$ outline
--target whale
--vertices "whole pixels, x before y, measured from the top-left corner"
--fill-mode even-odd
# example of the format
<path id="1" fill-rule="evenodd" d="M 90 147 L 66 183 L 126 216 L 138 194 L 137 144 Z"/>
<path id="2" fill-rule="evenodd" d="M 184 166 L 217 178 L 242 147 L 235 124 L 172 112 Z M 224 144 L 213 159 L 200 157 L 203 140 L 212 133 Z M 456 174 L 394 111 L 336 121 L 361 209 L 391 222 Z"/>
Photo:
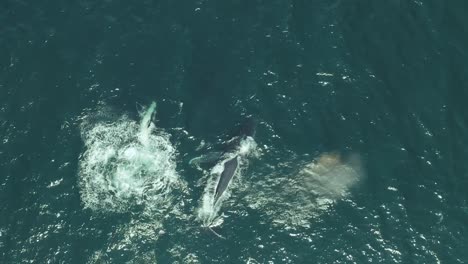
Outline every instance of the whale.
<path id="1" fill-rule="evenodd" d="M 212 229 L 218 226 L 222 223 L 222 217 L 218 215 L 220 209 L 224 200 L 229 196 L 229 191 L 236 177 L 242 176 L 241 170 L 245 169 L 249 163 L 248 158 L 257 154 L 255 150 L 257 145 L 254 139 L 256 128 L 256 122 L 252 117 L 248 117 L 241 123 L 237 125 L 235 133 L 231 134 L 228 140 L 214 146 L 208 145 L 211 152 L 195 158 L 190 161 L 190 164 L 195 165 L 198 169 L 202 170 L 201 165 L 206 168 L 211 166 L 211 176 L 208 180 L 202 198 L 202 202 L 198 211 L 198 217 L 202 222 L 204 227 L 206 227 L 215 235 L 220 238 L 226 239 Z M 203 141 L 202 147 L 206 144 Z"/>
<path id="2" fill-rule="evenodd" d="M 214 203 L 215 205 L 228 187 L 236 172 L 238 168 L 239 164 L 239 157 L 243 153 L 237 153 L 234 157 L 230 158 L 223 163 L 223 169 L 216 186 L 214 197 Z M 238 129 L 237 136 L 232 137 L 227 143 L 224 150 L 223 156 L 230 153 L 234 153 L 238 152 L 242 141 L 249 137 L 253 138 L 255 136 L 256 122 L 252 117 L 247 117 Z"/>

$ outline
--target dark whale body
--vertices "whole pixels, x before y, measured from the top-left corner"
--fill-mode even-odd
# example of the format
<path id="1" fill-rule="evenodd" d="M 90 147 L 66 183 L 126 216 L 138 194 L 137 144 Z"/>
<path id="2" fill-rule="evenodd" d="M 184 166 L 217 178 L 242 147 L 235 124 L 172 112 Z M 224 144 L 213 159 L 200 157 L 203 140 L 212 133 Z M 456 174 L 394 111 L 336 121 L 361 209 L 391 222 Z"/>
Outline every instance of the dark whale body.
<path id="1" fill-rule="evenodd" d="M 228 186 L 237 169 L 238 165 L 238 158 L 236 155 L 235 157 L 229 160 L 224 163 L 224 169 L 217 184 L 215 194 L 214 203 L 216 203 L 223 193 L 224 193 Z"/>
<path id="2" fill-rule="evenodd" d="M 226 154 L 232 153 L 237 151 L 240 145 L 241 141 L 249 137 L 254 137 L 257 123 L 252 117 L 247 117 L 237 128 L 232 135 L 229 140 L 224 141 L 213 147 L 214 151 L 191 160 L 190 162 L 196 163 L 199 166 L 206 167 L 212 167 L 221 161 Z"/>
<path id="3" fill-rule="evenodd" d="M 251 117 L 247 117 L 241 124 L 238 128 L 236 133 L 235 134 L 231 139 L 226 142 L 224 142 L 223 148 L 223 152 L 226 153 L 231 152 L 239 147 L 241 141 L 248 137 L 252 137 L 252 139 L 255 135 L 256 127 L 257 124 L 255 120 Z"/>

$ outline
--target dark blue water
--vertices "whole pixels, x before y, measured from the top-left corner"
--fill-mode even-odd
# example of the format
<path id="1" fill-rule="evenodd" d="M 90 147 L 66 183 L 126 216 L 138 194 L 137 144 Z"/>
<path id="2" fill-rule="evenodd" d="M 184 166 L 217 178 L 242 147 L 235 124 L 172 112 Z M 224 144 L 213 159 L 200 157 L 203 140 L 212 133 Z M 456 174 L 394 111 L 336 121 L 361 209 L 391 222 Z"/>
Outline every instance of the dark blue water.
<path id="1" fill-rule="evenodd" d="M 468 110 L 468 3 L 464 1 L 367 1 L 150 1 L 35 1 L 3 0 L 0 9 L 0 263 L 468 263 Z M 210 194 L 227 156 L 203 167 L 193 161 L 217 151 L 234 135 L 247 116 L 253 116 L 258 123 L 254 139 L 242 141 L 240 148 L 229 153 L 239 156 L 240 165 L 221 203 L 213 207 Z M 156 101 L 155 118 L 147 125 L 144 121 Z"/>

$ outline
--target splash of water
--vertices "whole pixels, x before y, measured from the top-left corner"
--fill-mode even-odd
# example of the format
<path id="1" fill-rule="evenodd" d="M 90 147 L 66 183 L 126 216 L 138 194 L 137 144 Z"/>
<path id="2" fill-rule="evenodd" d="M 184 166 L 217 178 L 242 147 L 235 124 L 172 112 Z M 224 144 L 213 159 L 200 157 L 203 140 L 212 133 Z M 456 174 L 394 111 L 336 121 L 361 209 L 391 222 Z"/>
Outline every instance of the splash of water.
<path id="1" fill-rule="evenodd" d="M 175 158 L 176 152 L 169 140 L 169 136 L 161 131 L 156 132 L 151 120 L 156 110 L 156 103 L 152 103 L 143 113 L 140 124 L 124 116 L 110 122 L 103 122 L 91 123 L 85 118 L 81 128 L 81 133 L 86 150 L 81 157 L 79 166 L 81 198 L 85 207 L 97 211 L 127 212 L 143 206 L 143 212 L 156 211 L 171 204 L 171 190 L 180 187 L 182 183 L 177 174 L 175 164 Z"/>
<path id="2" fill-rule="evenodd" d="M 104 108 L 94 114 L 84 117 L 81 126 L 81 133 L 85 147 L 85 151 L 81 156 L 79 162 L 79 184 L 81 197 L 84 207 L 101 214 L 114 213 L 133 213 L 129 223 L 122 223 L 115 226 L 107 241 L 105 248 L 96 251 L 94 255 L 89 259 L 89 263 L 117 262 L 124 255 L 138 262 L 149 263 L 154 263 L 155 259 L 153 251 L 145 245 L 154 243 L 164 231 L 163 222 L 166 216 L 184 217 L 180 208 L 181 204 L 178 198 L 186 192 L 186 183 L 177 175 L 175 162 L 176 152 L 169 139 L 169 135 L 160 129 L 156 130 L 152 120 L 156 110 L 156 103 L 153 103 L 141 113 L 141 121 L 137 122 L 124 115 L 119 117 Z"/>

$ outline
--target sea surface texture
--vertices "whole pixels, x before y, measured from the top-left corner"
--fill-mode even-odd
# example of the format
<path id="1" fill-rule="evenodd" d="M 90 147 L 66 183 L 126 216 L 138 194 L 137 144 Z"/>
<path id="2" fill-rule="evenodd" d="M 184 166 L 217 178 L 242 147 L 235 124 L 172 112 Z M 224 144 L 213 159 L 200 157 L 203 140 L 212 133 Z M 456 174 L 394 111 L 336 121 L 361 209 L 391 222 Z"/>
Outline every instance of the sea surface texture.
<path id="1" fill-rule="evenodd" d="M 0 263 L 250 263 L 468 263 L 468 0 L 239 0 L 227 1 L 205 0 L 190 1 L 154 0 L 133 1 L 115 0 L 41 1 L 1 0 L 0 5 Z"/>

